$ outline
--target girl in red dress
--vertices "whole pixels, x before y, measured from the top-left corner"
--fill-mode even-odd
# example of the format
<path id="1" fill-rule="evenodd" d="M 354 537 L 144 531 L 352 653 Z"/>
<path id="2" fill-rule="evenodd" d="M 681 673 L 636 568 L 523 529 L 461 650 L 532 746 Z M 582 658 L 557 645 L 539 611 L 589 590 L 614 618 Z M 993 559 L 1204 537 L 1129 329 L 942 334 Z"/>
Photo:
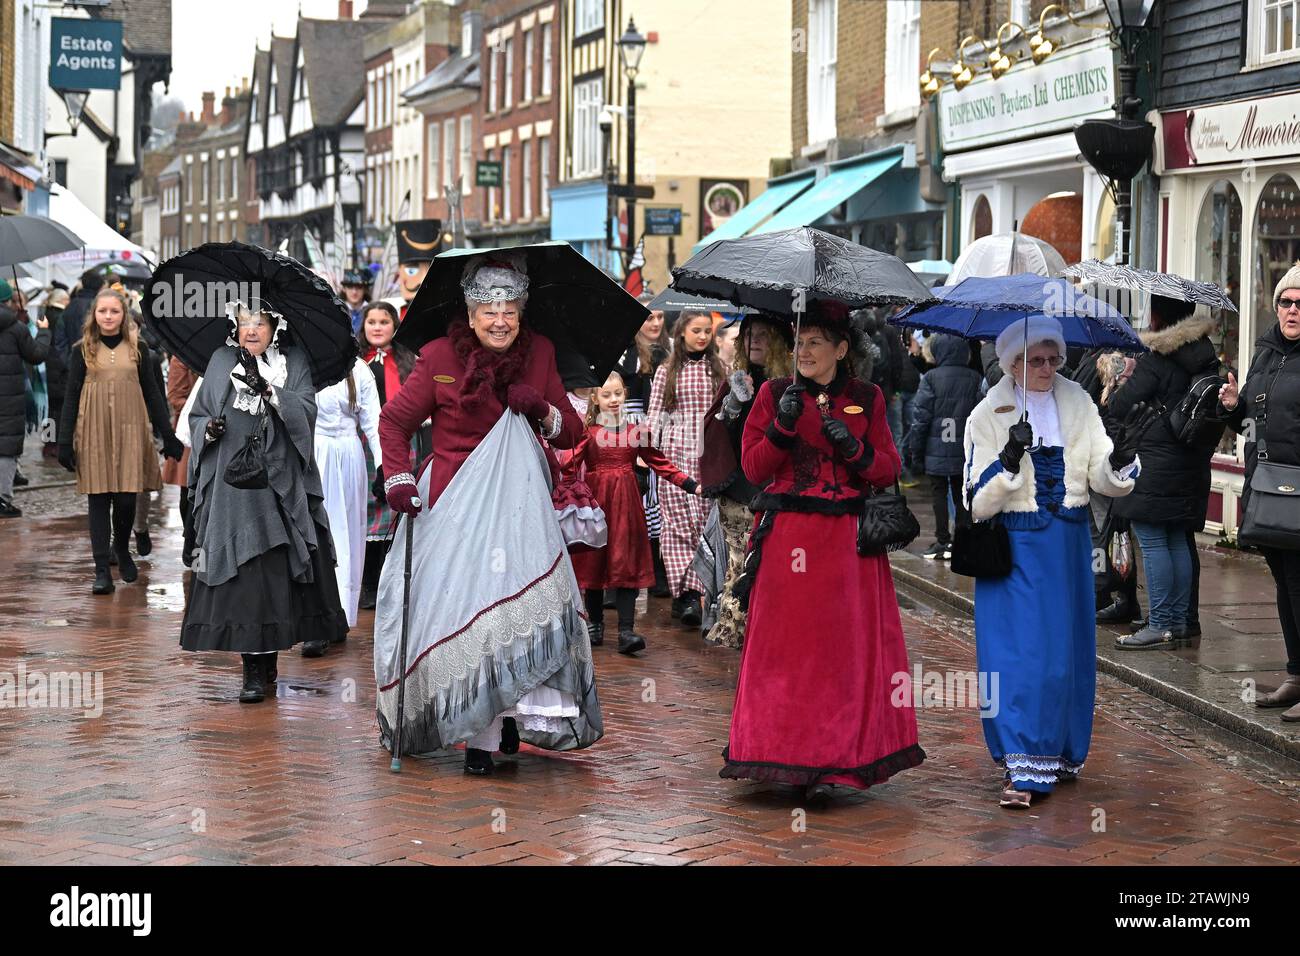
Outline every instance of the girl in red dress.
<path id="1" fill-rule="evenodd" d="M 643 505 L 634 467 L 638 457 L 661 477 L 689 494 L 697 494 L 697 483 L 651 445 L 648 425 L 627 422 L 622 411 L 627 392 L 621 375 L 612 371 L 604 384 L 592 395 L 586 418 L 586 432 L 564 470 L 572 475 L 585 463 L 585 480 L 606 516 L 609 543 L 603 548 L 572 553 L 572 561 L 578 582 L 584 593 L 589 619 L 590 642 L 594 647 L 603 643 L 603 590 L 615 589 L 618 620 L 618 652 L 630 655 L 645 648 L 645 639 L 633 631 L 635 601 L 640 588 L 653 586 L 655 576 Z"/>
<path id="2" fill-rule="evenodd" d="M 797 378 L 769 379 L 760 389 L 744 427 L 741 462 L 746 478 L 763 489 L 751 502 L 759 519 L 751 536 L 745 578 L 737 587 L 748 604 L 748 617 L 723 776 L 805 785 L 810 799 L 828 795 L 836 784 L 863 790 L 923 761 L 912 704 L 892 699 L 901 681 L 912 682 L 888 557 L 882 554 L 860 557 L 856 550 L 858 518 L 867 495 L 896 481 L 901 464 L 886 421 L 884 398 L 878 386 L 854 377 L 848 356 L 852 333 L 846 308 L 814 302 L 796 343 Z"/>

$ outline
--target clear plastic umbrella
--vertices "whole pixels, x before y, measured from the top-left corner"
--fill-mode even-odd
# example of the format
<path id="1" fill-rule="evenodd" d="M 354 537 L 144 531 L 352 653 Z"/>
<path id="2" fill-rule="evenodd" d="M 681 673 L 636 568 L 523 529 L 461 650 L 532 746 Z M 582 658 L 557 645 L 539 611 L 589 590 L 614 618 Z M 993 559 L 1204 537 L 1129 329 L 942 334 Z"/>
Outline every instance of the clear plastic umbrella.
<path id="1" fill-rule="evenodd" d="M 1066 267 L 1064 259 L 1055 248 L 1043 240 L 1016 231 L 982 237 L 968 246 L 957 259 L 947 280 L 947 285 L 955 285 L 968 277 L 992 277 L 1031 273 L 1047 277 L 1058 277 Z"/>

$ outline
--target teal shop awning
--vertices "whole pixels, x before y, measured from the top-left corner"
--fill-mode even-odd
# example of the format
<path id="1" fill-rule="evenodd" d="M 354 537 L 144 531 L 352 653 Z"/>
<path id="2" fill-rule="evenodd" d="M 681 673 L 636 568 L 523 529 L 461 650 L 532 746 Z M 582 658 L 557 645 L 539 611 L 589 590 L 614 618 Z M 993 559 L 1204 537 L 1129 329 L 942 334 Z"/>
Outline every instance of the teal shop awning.
<path id="1" fill-rule="evenodd" d="M 742 208 L 739 212 L 693 246 L 693 253 L 718 240 L 738 238 L 746 234 L 768 217 L 776 213 L 786 204 L 813 185 L 814 175 L 810 172 L 805 176 L 770 184 L 768 189 Z"/>
<path id="2" fill-rule="evenodd" d="M 753 231 L 757 234 L 811 225 L 887 172 L 900 164 L 903 158 L 900 151 L 886 156 L 844 166 L 829 172 L 823 179 Z M 730 226 L 732 219 L 725 226 Z"/>

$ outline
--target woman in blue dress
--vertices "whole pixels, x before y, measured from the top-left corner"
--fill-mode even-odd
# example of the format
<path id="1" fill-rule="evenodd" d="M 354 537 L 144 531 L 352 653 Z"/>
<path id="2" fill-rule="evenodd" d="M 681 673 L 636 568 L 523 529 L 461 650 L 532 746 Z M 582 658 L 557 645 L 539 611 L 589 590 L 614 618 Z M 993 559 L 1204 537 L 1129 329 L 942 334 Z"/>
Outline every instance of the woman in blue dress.
<path id="1" fill-rule="evenodd" d="M 1089 524 L 1089 489 L 1113 497 L 1130 494 L 1140 465 L 1134 451 L 1153 414 L 1142 406 L 1129 415 L 1112 441 L 1087 391 L 1055 371 L 1064 363 L 1065 345 L 1060 322 L 1044 315 L 1011 324 L 996 340 L 996 353 L 1005 374 L 972 412 L 965 431 L 965 490 L 974 521 L 995 519 L 1008 529 L 1013 568 L 1007 577 L 976 579 L 975 616 L 978 667 L 988 698 L 981 701 L 982 725 L 991 756 L 1005 769 L 1001 806 L 1029 807 L 1032 793 L 1049 794 L 1057 783 L 1076 780 L 1089 750 L 1095 689 L 1095 604 Z"/>

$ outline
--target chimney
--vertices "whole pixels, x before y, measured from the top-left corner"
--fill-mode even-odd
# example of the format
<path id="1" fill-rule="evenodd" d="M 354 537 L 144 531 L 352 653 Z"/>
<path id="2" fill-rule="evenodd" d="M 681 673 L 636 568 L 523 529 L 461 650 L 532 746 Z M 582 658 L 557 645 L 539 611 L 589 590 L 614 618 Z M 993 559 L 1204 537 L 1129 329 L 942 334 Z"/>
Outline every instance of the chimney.
<path id="1" fill-rule="evenodd" d="M 215 122 L 216 118 L 214 111 L 215 99 L 215 93 L 211 91 L 205 91 L 202 95 L 203 108 L 201 118 L 202 122 L 206 125 L 211 125 Z"/>
<path id="2" fill-rule="evenodd" d="M 237 102 L 236 98 L 232 95 L 232 87 L 227 86 L 225 90 L 220 117 L 220 125 L 225 126 L 234 121 Z"/>
<path id="3" fill-rule="evenodd" d="M 349 21 L 353 19 L 353 4 L 352 0 L 339 0 L 338 9 L 338 19 L 341 21 Z"/>

